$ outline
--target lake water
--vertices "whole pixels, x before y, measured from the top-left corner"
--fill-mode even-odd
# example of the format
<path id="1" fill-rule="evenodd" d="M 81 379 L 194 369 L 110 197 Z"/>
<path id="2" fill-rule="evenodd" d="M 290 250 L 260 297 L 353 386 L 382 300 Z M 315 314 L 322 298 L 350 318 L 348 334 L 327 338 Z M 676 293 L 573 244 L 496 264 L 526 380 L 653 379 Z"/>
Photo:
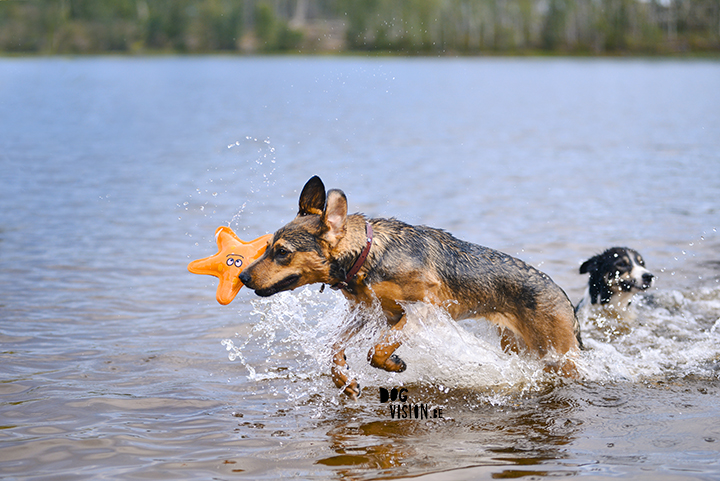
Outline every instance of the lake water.
<path id="1" fill-rule="evenodd" d="M 574 476 L 586 478 L 715 479 L 720 475 L 720 62 L 624 60 L 167 57 L 159 58 L 0 59 L 0 477 L 7 479 L 375 479 L 411 477 L 424 480 Z M 187 273 L 189 261 L 215 254 L 214 228 L 228 224 L 246 241 L 275 230 L 293 218 L 300 189 L 313 174 L 346 193 L 351 211 L 444 228 L 461 238 L 514 254 L 547 272 L 577 303 L 588 279 L 578 274 L 579 263 L 610 246 L 627 245 L 641 251 L 658 282 L 633 303 L 637 318 L 629 333 L 610 341 L 588 328 L 578 381 L 553 379 L 531 360 L 502 353 L 484 322 L 450 322 L 442 313 L 412 305 L 407 340 L 399 352 L 410 368 L 394 375 L 368 367 L 364 356 L 381 327 L 374 322 L 348 347 L 348 359 L 365 391 L 356 402 L 341 396 L 329 377 L 329 345 L 349 313 L 340 294 L 313 286 L 262 300 L 245 288 L 228 307 L 215 302 L 215 278 Z M 394 418 L 378 392 L 395 387 L 407 389 L 408 401 L 442 415 L 432 419 Z"/>

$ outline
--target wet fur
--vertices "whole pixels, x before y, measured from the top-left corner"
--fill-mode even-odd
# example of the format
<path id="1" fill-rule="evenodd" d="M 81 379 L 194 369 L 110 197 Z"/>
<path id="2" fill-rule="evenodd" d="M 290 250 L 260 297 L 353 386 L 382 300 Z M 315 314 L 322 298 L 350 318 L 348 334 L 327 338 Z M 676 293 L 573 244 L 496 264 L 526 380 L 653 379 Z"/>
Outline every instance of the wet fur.
<path id="1" fill-rule="evenodd" d="M 646 269 L 644 259 L 637 251 L 626 247 L 613 247 L 589 259 L 582 264 L 579 269 L 580 274 L 589 274 L 588 286 L 585 296 L 577 306 L 576 312 L 589 305 L 595 305 L 617 310 L 627 309 L 636 293 L 649 289 L 653 285 L 654 275 Z"/>
<path id="2" fill-rule="evenodd" d="M 551 355 L 563 355 L 579 347 L 579 328 L 572 305 L 565 293 L 548 276 L 520 260 L 498 251 L 460 240 L 443 230 L 422 226 L 413 226 L 395 219 L 368 218 L 359 214 L 347 215 L 347 201 L 342 190 L 327 191 L 318 176 L 309 180 L 300 196 L 298 216 L 276 232 L 265 254 L 240 274 L 242 282 L 263 297 L 311 283 L 337 284 L 342 281 L 366 244 L 366 222 L 370 223 L 374 232 L 372 247 L 359 273 L 342 292 L 350 301 L 368 306 L 379 301 L 391 327 L 388 333 L 367 355 L 372 366 L 395 372 L 403 371 L 406 365 L 394 352 L 400 345 L 396 332 L 402 329 L 406 320 L 402 303 L 418 301 L 427 302 L 444 307 L 454 319 L 485 317 L 502 328 L 504 347 L 517 351 L 525 349 L 547 359 L 552 365 Z M 343 345 L 356 332 L 350 330 L 334 346 L 333 381 L 351 397 L 358 396 L 360 388 L 348 374 Z M 575 370 L 571 360 L 566 360 L 558 369 L 570 374 Z"/>

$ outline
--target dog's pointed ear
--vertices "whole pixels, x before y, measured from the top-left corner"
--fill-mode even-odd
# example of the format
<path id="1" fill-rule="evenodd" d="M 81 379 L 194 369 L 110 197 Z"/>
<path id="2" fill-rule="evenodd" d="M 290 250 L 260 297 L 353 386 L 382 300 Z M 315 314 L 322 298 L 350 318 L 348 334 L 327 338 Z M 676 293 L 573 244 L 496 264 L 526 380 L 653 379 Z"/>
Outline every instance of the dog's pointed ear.
<path id="1" fill-rule="evenodd" d="M 327 193 L 327 204 L 323 213 L 322 219 L 328 230 L 325 235 L 326 238 L 334 248 L 345 235 L 347 230 L 346 226 L 348 207 L 346 197 L 342 190 L 332 189 Z"/>
<path id="2" fill-rule="evenodd" d="M 313 176 L 304 186 L 299 199 L 299 207 L 298 216 L 315 215 L 322 215 L 325 208 L 326 196 L 325 187 L 321 179 L 317 176 Z"/>

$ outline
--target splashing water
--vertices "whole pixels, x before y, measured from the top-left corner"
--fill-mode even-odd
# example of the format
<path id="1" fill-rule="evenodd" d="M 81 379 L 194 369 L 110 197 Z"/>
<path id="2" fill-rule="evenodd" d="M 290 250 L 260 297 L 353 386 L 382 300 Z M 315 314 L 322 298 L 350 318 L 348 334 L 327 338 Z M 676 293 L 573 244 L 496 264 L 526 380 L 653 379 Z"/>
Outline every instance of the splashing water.
<path id="1" fill-rule="evenodd" d="M 275 174 L 277 167 L 276 150 L 269 139 L 260 139 L 248 136 L 227 146 L 223 161 L 201 173 L 192 181 L 195 185 L 192 192 L 183 202 L 176 205 L 179 214 L 178 221 L 188 217 L 213 219 L 219 213 L 234 210 L 235 213 L 229 221 L 225 218 L 221 221 L 238 233 L 249 233 L 254 236 L 258 228 L 267 228 L 263 225 L 253 225 L 253 210 L 259 208 L 267 210 L 273 196 L 273 187 L 276 182 Z M 246 200 L 240 205 L 235 204 L 238 194 L 243 198 L 253 200 Z M 207 243 L 214 244 L 214 236 L 207 236 Z M 191 233 L 186 233 L 187 237 L 192 237 Z"/>
<path id="2" fill-rule="evenodd" d="M 691 375 L 714 378 L 719 378 L 718 363 L 720 359 L 720 287 L 700 289 L 694 292 L 668 291 L 639 297 L 637 305 L 631 307 L 636 317 L 626 327 L 628 332 L 614 339 L 608 340 L 591 327 L 586 338 L 586 345 L 590 348 L 583 354 L 581 366 L 584 376 L 592 380 L 603 381 L 625 380 L 634 382 L 668 377 L 677 378 Z M 612 318 L 606 322 L 618 322 Z"/>
<path id="3" fill-rule="evenodd" d="M 315 394 L 332 397 L 339 394 L 329 377 L 333 345 L 352 322 L 363 322 L 363 327 L 348 343 L 346 353 L 353 375 L 363 387 L 394 385 L 413 385 L 430 386 L 445 392 L 452 389 L 471 390 L 482 393 L 494 403 L 499 396 L 538 391 L 558 379 L 544 372 L 542 363 L 529 357 L 507 354 L 501 350 L 497 330 L 490 323 L 480 320 L 453 321 L 443 309 L 421 303 L 405 305 L 408 321 L 401 334 L 403 343 L 396 353 L 409 365 L 404 373 L 390 373 L 372 368 L 367 361 L 367 352 L 387 329 L 379 308 L 354 312 L 340 294 L 334 292 L 321 294 L 316 290 L 305 288 L 254 301 L 254 314 L 259 320 L 241 342 L 225 339 L 223 344 L 229 352 L 229 359 L 240 361 L 247 370 L 249 380 L 259 383 L 277 379 L 291 381 L 285 390 L 293 401 Z M 661 378 L 676 378 L 691 375 L 718 378 L 720 355 L 720 288 L 707 288 L 690 293 L 675 291 L 661 292 L 639 298 L 635 309 L 637 316 L 625 334 L 611 340 L 604 338 L 599 330 L 589 327 L 584 331 L 586 348 L 578 357 L 577 364 L 583 380 L 599 382 L 629 381 L 636 382 Z"/>
<path id="4" fill-rule="evenodd" d="M 242 178 L 250 180 L 249 193 L 252 196 L 257 196 L 260 192 L 264 192 L 266 196 L 271 192 L 271 188 L 274 184 L 273 174 L 276 172 L 276 157 L 275 148 L 269 139 L 260 140 L 246 135 L 244 144 L 238 141 L 233 144 L 228 145 L 228 149 L 234 149 L 242 146 L 246 148 L 254 146 L 256 151 L 254 161 L 250 161 L 248 156 L 245 165 L 245 170 Z M 241 221 L 244 213 L 247 207 L 247 201 L 241 205 L 236 213 L 228 224 L 237 228 L 242 228 Z M 246 155 L 241 152 L 240 155 Z"/>
<path id="5" fill-rule="evenodd" d="M 322 392 L 322 387 L 316 384 L 318 379 L 330 373 L 331 346 L 339 336 L 343 325 L 349 321 L 350 313 L 340 294 L 334 293 L 321 296 L 306 288 L 290 293 L 285 291 L 270 298 L 253 300 L 253 316 L 259 317 L 259 322 L 253 325 L 243 341 L 236 345 L 231 338 L 221 341 L 228 352 L 230 361 L 239 360 L 247 370 L 249 380 L 256 382 L 280 379 L 288 380 L 295 389 L 289 388 L 284 389 L 293 401 Z"/>
<path id="6" fill-rule="evenodd" d="M 540 364 L 505 354 L 499 347 L 499 341 L 489 324 L 480 338 L 469 332 L 453 321 L 443 309 L 420 303 L 407 304 L 408 323 L 400 334 L 403 344 L 396 353 L 408 363 L 408 369 L 402 373 L 390 373 L 370 367 L 367 361 L 367 353 L 385 331 L 386 325 L 379 305 L 368 309 L 351 309 L 340 293 L 322 294 L 307 288 L 291 293 L 282 293 L 269 299 L 261 299 L 254 302 L 254 315 L 261 317 L 241 345 L 237 345 L 230 339 L 224 339 L 223 344 L 229 352 L 229 360 L 239 360 L 247 368 L 250 380 L 257 381 L 278 377 L 278 371 L 296 379 L 312 379 L 329 374 L 331 366 L 332 346 L 353 323 L 361 323 L 360 331 L 346 344 L 346 355 L 354 376 L 362 386 L 376 386 L 392 383 L 408 384 L 427 383 L 451 387 L 486 386 L 515 383 L 541 369 Z M 266 352 L 265 366 L 260 373 L 243 353 L 255 350 Z M 295 363 L 296 367 L 291 374 L 277 366 L 283 363 Z M 514 369 L 502 369 L 503 364 L 512 364 Z"/>

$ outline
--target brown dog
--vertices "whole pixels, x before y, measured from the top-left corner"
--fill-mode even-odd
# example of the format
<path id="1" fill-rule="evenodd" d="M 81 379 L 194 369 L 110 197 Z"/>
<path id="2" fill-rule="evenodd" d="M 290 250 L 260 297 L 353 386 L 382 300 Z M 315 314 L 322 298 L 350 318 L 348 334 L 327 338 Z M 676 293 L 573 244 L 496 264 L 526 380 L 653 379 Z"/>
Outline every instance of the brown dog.
<path id="1" fill-rule="evenodd" d="M 407 323 L 402 302 L 426 301 L 444 307 L 454 319 L 485 318 L 502 327 L 504 348 L 517 351 L 523 347 L 543 358 L 552 366 L 570 374 L 574 372 L 574 364 L 568 359 L 561 366 L 553 365 L 551 354 L 562 355 L 579 348 L 579 329 L 572 305 L 564 291 L 546 275 L 520 260 L 494 250 L 459 240 L 444 231 L 424 226 L 412 226 L 394 219 L 367 219 L 361 214 L 348 215 L 346 194 L 339 190 L 326 191 L 321 179 L 315 175 L 304 187 L 299 200 L 299 212 L 295 219 L 276 232 L 265 253 L 240 275 L 240 280 L 260 297 L 314 283 L 324 283 L 340 289 L 350 302 L 368 306 L 378 300 L 392 328 L 370 352 L 368 357 L 372 366 L 394 372 L 405 371 L 406 364 L 394 353 L 401 343 L 394 334 Z M 360 329 L 356 327 L 346 332 L 334 347 L 332 375 L 335 384 L 352 398 L 361 392 L 357 382 L 348 376 L 344 343 Z"/>

